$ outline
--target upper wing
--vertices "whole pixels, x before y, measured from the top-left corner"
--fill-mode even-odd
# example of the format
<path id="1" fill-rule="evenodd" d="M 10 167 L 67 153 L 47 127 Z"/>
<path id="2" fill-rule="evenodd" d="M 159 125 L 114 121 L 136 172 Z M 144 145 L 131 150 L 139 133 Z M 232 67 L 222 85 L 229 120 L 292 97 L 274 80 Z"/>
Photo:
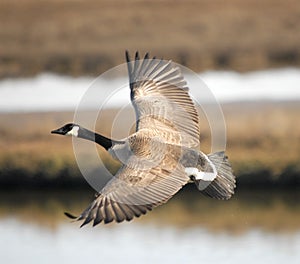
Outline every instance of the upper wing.
<path id="1" fill-rule="evenodd" d="M 185 175 L 183 166 L 177 162 L 178 153 L 170 153 L 156 166 L 150 169 L 145 168 L 136 162 L 132 156 L 129 160 L 128 163 L 121 168 L 116 175 L 103 189 L 97 198 L 91 204 L 76 220 L 84 220 L 82 226 L 92 221 L 94 226 L 101 222 L 108 223 L 113 221 L 120 222 L 125 220 L 130 221 L 134 217 L 138 217 L 154 207 L 166 202 L 188 182 L 190 178 Z M 175 152 L 181 150 L 178 148 Z"/>
<path id="2" fill-rule="evenodd" d="M 128 68 L 131 93 L 131 100 L 136 112 L 136 130 L 145 128 L 154 130 L 165 142 L 190 147 L 195 147 L 199 145 L 200 131 L 199 133 L 198 115 L 194 105 L 188 93 L 188 89 L 179 68 L 173 65 L 171 61 L 167 61 L 148 58 L 148 54 L 146 54 L 143 60 L 140 60 L 137 52 L 133 63 L 130 60 L 128 52 L 126 52 L 126 57 Z"/>

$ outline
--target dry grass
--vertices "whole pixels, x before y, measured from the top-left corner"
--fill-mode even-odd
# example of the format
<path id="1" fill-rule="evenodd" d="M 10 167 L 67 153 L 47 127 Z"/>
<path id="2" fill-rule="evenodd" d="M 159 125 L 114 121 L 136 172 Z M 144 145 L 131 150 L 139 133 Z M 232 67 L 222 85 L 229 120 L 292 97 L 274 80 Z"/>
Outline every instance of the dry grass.
<path id="1" fill-rule="evenodd" d="M 300 156 L 300 126 L 298 120 L 300 109 L 299 102 L 293 103 L 257 103 L 229 104 L 223 106 L 227 128 L 227 153 L 233 165 L 235 173 L 242 178 L 238 181 L 243 184 L 243 179 L 251 183 L 268 184 L 273 180 L 280 179 L 290 184 L 299 183 L 300 168 L 299 164 Z M 22 172 L 27 178 L 36 175 L 54 179 L 63 173 L 76 174 L 72 176 L 80 177 L 74 156 L 71 139 L 59 136 L 50 135 L 50 131 L 72 120 L 72 113 L 33 113 L 29 114 L 0 114 L 0 178 Z M 117 110 L 107 110 L 102 113 L 102 118 L 96 129 L 105 135 L 109 137 L 112 122 Z M 210 133 L 208 125 L 202 120 L 201 127 L 202 136 L 201 147 L 205 153 L 210 152 Z M 118 165 L 99 147 L 100 154 L 107 166 L 114 171 Z M 120 126 L 120 134 L 126 135 Z"/>
<path id="2" fill-rule="evenodd" d="M 149 51 L 159 57 L 170 58 L 197 71 L 205 69 L 220 68 L 229 68 L 241 71 L 260 68 L 293 65 L 300 65 L 300 40 L 299 36 L 300 14 L 300 6 L 297 0 L 248 0 L 242 1 L 236 0 L 220 1 L 222 0 L 180 1 L 167 0 L 163 1 L 152 1 L 132 0 L 128 1 L 90 0 L 46 0 L 42 1 L 36 0 L 19 1 L 15 0 L 2 0 L 0 4 L 0 38 L 0 77 L 32 75 L 42 71 L 53 71 L 61 73 L 74 75 L 89 74 L 97 75 L 104 70 L 123 62 L 124 49 L 145 51 Z"/>
<path id="3" fill-rule="evenodd" d="M 298 121 L 300 111 L 299 102 L 294 103 L 274 104 L 262 103 L 255 104 L 231 105 L 224 106 L 225 115 L 228 134 L 228 153 L 235 162 L 247 164 L 248 163 L 255 163 L 271 170 L 275 174 L 279 173 L 289 164 L 298 164 L 300 159 L 300 125 Z"/>

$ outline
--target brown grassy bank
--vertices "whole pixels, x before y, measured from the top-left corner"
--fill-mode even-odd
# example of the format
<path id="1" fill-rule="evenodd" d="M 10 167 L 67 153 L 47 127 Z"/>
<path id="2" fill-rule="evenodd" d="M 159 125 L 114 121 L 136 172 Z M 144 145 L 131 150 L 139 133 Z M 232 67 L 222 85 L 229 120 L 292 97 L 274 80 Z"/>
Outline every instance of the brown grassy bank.
<path id="1" fill-rule="evenodd" d="M 275 192 L 263 191 L 239 192 L 231 199 L 225 202 L 199 196 L 199 192 L 195 193 L 185 189 L 181 191 L 165 205 L 157 207 L 146 215 L 134 220 L 138 224 L 174 227 L 181 228 L 188 228 L 200 226 L 213 232 L 225 232 L 238 234 L 253 229 L 253 228 L 271 232 L 288 232 L 299 231 L 300 225 L 300 216 L 299 193 L 293 192 Z M 15 218 L 24 222 L 54 229 L 58 227 L 61 223 L 79 226 L 79 223 L 69 223 L 70 220 L 66 218 L 63 212 L 67 210 L 76 214 L 81 212 L 90 203 L 93 198 L 93 191 L 70 190 L 62 192 L 44 191 L 21 192 L 19 191 L 0 192 L 0 219 L 10 218 Z M 91 227 L 84 227 L 89 230 Z"/>
<path id="2" fill-rule="evenodd" d="M 149 51 L 154 55 L 170 59 L 187 66 L 196 71 L 205 69 L 228 68 L 240 71 L 282 66 L 300 65 L 300 40 L 299 36 L 300 16 L 300 6 L 297 0 L 243 0 L 213 1 L 207 0 L 191 1 L 156 0 L 152 1 L 132 0 L 128 1 L 90 0 L 27 0 L 23 1 L 11 0 L 2 0 L 0 4 L 0 77 L 33 75 L 43 71 L 51 71 L 66 74 L 78 75 L 87 74 L 97 75 L 105 70 L 124 62 L 124 49 L 134 50 Z"/>
<path id="3" fill-rule="evenodd" d="M 260 188 L 264 189 L 274 187 L 281 188 L 285 187 L 300 188 L 300 126 L 298 121 L 300 110 L 300 102 L 278 103 L 262 103 L 239 103 L 223 105 L 227 128 L 227 153 L 233 165 L 235 173 L 238 177 L 238 186 L 248 188 Z M 59 187 L 63 188 L 87 186 L 77 167 L 72 148 L 72 142 L 70 138 L 51 135 L 49 131 L 65 123 L 72 121 L 73 114 L 69 112 L 61 113 L 20 113 L 0 114 L 0 187 L 5 188 L 11 187 L 16 188 Z M 111 124 L 117 110 L 111 110 L 103 111 L 101 120 L 97 124 L 97 130 L 105 135 L 110 136 Z M 201 118 L 201 147 L 203 151 L 210 152 L 210 132 L 207 122 Z M 100 147 L 99 150 L 100 154 L 108 168 L 112 171 L 116 170 L 117 166 Z"/>

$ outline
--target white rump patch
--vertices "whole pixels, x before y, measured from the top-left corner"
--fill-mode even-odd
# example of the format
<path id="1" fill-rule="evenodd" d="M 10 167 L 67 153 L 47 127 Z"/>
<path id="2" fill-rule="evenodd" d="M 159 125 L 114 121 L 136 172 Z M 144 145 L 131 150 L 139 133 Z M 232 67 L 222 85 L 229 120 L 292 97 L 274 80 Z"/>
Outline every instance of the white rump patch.
<path id="1" fill-rule="evenodd" d="M 206 172 L 200 171 L 196 168 L 192 167 L 188 167 L 186 168 L 185 169 L 185 173 L 189 176 L 194 176 L 196 181 L 197 180 L 210 181 L 210 182 L 214 180 L 216 178 L 217 174 L 215 167 L 213 172 Z"/>
<path id="2" fill-rule="evenodd" d="M 73 126 L 72 130 L 70 130 L 69 133 L 68 131 L 66 135 L 78 137 L 78 134 L 79 126 Z"/>
<path id="3" fill-rule="evenodd" d="M 200 171 L 196 168 L 194 167 L 189 167 L 185 168 L 185 173 L 189 176 L 194 176 L 195 178 L 195 183 L 198 189 L 201 191 L 207 188 L 210 184 L 217 176 L 217 172 L 216 168 L 212 162 L 211 162 L 207 156 L 205 156 L 206 159 L 210 165 L 212 169 L 212 172 L 208 172 Z"/>

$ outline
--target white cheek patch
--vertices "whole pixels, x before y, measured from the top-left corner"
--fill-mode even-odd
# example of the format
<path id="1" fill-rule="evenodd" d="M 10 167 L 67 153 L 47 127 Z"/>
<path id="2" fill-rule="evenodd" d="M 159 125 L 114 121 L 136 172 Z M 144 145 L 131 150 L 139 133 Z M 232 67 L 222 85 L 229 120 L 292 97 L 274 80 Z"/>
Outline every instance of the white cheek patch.
<path id="1" fill-rule="evenodd" d="M 65 135 L 71 136 L 78 137 L 78 133 L 79 127 L 77 126 L 75 126 L 72 128 L 73 129 L 66 133 L 68 134 Z"/>

